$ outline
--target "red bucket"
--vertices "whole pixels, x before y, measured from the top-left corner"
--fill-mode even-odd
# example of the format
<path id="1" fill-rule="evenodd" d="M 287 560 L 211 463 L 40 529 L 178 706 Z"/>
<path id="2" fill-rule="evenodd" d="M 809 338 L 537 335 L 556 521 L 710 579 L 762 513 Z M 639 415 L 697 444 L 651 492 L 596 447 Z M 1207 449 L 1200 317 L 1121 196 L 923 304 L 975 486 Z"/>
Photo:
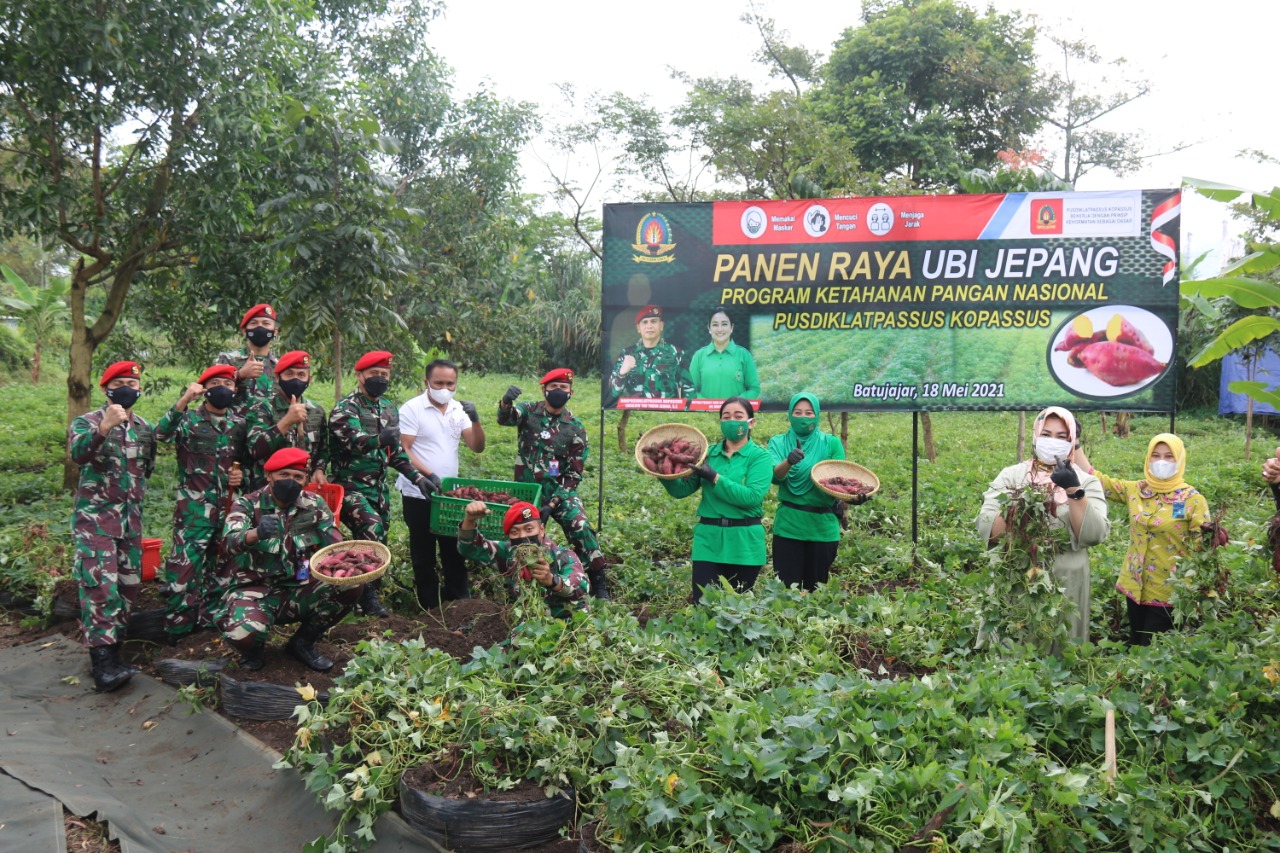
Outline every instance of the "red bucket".
<path id="1" fill-rule="evenodd" d="M 142 538 L 141 580 L 145 582 L 154 581 L 157 576 L 157 571 L 161 562 L 161 553 L 162 539 Z"/>
<path id="2" fill-rule="evenodd" d="M 345 494 L 344 486 L 333 484 L 327 484 L 321 485 L 313 483 L 304 486 L 304 492 L 319 493 L 335 517 L 339 515 Z"/>

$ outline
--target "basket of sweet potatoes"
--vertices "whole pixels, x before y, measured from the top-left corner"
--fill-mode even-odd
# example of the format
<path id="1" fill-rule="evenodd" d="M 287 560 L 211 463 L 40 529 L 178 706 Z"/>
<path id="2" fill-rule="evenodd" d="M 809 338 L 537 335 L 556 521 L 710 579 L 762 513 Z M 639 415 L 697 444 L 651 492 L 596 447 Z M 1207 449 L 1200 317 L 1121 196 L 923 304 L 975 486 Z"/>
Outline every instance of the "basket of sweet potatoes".
<path id="1" fill-rule="evenodd" d="M 349 540 L 330 544 L 316 551 L 311 557 L 309 563 L 311 575 L 322 582 L 339 587 L 359 586 L 380 578 L 386 572 L 391 560 L 391 553 L 388 547 L 380 542 L 369 540 Z"/>
<path id="2" fill-rule="evenodd" d="M 669 480 L 688 476 L 691 470 L 705 461 L 710 441 L 696 428 L 685 424 L 671 423 L 656 426 L 645 432 L 637 441 L 635 447 L 635 460 L 640 469 L 649 475 L 660 479 Z"/>
<path id="3" fill-rule="evenodd" d="M 826 494 L 841 501 L 859 503 L 868 499 L 880 489 L 880 482 L 876 474 L 859 464 L 843 460 L 825 460 L 815 464 L 811 469 L 810 478 L 817 487 Z"/>

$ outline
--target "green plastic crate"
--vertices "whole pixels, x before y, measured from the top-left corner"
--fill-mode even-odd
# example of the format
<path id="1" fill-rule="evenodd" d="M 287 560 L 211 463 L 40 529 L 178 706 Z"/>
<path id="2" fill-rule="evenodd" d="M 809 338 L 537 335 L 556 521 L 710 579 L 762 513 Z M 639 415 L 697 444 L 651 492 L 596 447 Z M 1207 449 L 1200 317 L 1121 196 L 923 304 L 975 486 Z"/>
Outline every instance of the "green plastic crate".
<path id="1" fill-rule="evenodd" d="M 438 493 L 431 496 L 430 532 L 440 535 L 456 536 L 460 525 L 465 516 L 465 508 L 470 501 L 461 498 L 449 497 Z M 443 478 L 441 493 L 462 486 L 472 486 L 488 492 L 504 491 L 523 501 L 536 505 L 541 491 L 540 484 L 458 477 L 454 478 Z M 491 513 L 480 519 L 477 526 L 485 537 L 491 539 L 503 539 L 502 522 L 509 505 L 485 502 Z"/>

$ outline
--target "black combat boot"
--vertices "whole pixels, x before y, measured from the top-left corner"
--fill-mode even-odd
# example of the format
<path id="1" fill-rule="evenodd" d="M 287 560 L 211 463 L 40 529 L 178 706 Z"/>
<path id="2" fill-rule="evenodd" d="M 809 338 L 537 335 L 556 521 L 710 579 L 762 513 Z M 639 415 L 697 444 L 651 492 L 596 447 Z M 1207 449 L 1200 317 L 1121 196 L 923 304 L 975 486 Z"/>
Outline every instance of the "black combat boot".
<path id="1" fill-rule="evenodd" d="M 250 651 L 242 652 L 240 658 L 238 665 L 241 669 L 252 672 L 256 672 L 262 670 L 265 664 L 264 646 L 260 644 L 255 647 Z"/>
<path id="2" fill-rule="evenodd" d="M 604 600 L 611 600 L 605 574 L 605 569 L 603 567 L 590 569 L 588 575 L 591 596 L 597 599 Z"/>
<path id="3" fill-rule="evenodd" d="M 91 672 L 96 692 L 111 692 L 122 686 L 130 680 L 133 674 L 132 670 L 120 668 L 113 654 L 114 646 L 98 646 L 90 648 L 91 664 Z"/>
<path id="4" fill-rule="evenodd" d="M 321 672 L 325 672 L 333 668 L 334 662 L 317 651 L 314 644 L 323 637 L 329 626 L 325 623 L 312 620 L 308 620 L 300 625 L 297 631 L 286 645 L 286 651 L 295 658 L 314 670 Z"/>
<path id="5" fill-rule="evenodd" d="M 387 617 L 389 613 L 379 600 L 379 589 L 382 581 L 378 580 L 367 583 L 363 586 L 357 607 L 363 615 L 381 618 Z"/>
<path id="6" fill-rule="evenodd" d="M 111 652 L 111 658 L 113 663 L 121 670 L 127 672 L 130 677 L 141 672 L 140 668 L 130 663 L 123 660 L 121 656 L 122 644 L 118 643 L 107 647 Z"/>

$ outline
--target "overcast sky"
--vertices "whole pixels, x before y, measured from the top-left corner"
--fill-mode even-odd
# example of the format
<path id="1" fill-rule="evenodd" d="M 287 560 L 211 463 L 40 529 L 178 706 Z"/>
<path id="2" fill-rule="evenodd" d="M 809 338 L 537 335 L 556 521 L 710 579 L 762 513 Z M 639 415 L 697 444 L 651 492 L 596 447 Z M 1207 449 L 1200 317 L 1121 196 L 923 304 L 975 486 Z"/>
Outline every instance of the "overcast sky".
<path id="1" fill-rule="evenodd" d="M 1240 160 L 1235 153 L 1253 147 L 1280 156 L 1272 88 L 1274 51 L 1265 3 L 1225 0 L 1204 4 L 1138 2 L 1134 0 L 995 0 L 996 9 L 1034 14 L 1043 28 L 1093 42 L 1105 58 L 1125 58 L 1132 74 L 1152 81 L 1150 95 L 1116 112 L 1106 128 L 1144 131 L 1150 151 L 1165 150 L 1190 141 L 1188 150 L 1150 160 L 1142 172 L 1122 178 L 1100 171 L 1084 176 L 1077 190 L 1175 187 L 1185 175 L 1265 190 L 1280 183 L 1278 169 Z M 670 66 L 697 76 L 733 74 L 763 80 L 762 69 L 751 60 L 759 37 L 738 18 L 749 8 L 747 0 L 687 0 L 683 3 L 602 3 L 597 0 L 545 0 L 539 3 L 453 0 L 442 19 L 435 23 L 431 46 L 454 68 L 457 87 L 465 93 L 486 82 L 498 96 L 537 103 L 550 112 L 562 104 L 556 84 L 573 83 L 581 92 L 594 89 L 646 96 L 656 106 L 676 105 L 684 91 L 667 73 Z M 859 23 L 859 4 L 820 1 L 782 3 L 774 0 L 756 5 L 797 43 L 826 55 L 845 28 Z M 1184 235 L 1220 232 L 1215 204 L 1184 211 Z M 530 190 L 542 189 L 544 170 L 537 161 L 552 154 L 545 141 L 535 141 L 524 159 Z"/>

